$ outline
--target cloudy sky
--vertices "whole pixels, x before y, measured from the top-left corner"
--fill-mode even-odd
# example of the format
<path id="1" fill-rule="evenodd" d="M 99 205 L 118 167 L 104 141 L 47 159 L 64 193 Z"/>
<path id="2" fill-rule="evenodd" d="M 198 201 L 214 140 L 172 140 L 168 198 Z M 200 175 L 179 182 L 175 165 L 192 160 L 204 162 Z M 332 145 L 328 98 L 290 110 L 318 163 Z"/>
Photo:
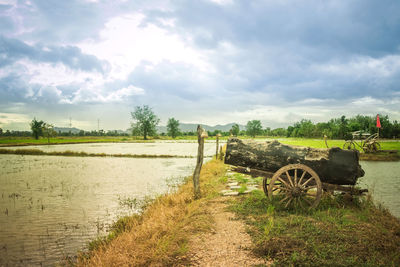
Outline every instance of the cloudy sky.
<path id="1" fill-rule="evenodd" d="M 127 129 L 131 121 L 130 112 L 138 105 L 149 105 L 165 125 L 168 118 L 174 117 L 182 122 L 201 123 L 212 125 L 234 122 L 243 124 L 252 119 L 260 119 L 265 127 L 286 126 L 303 118 L 318 122 L 343 115 L 352 116 L 357 114 L 374 115 L 378 113 L 389 116 L 391 120 L 400 120 L 400 0 L 350 0 L 346 1 L 294 0 L 239 1 L 233 0 L 162 1 L 82 0 L 55 1 L 43 0 L 34 1 L 0 0 L 0 127 L 6 129 L 29 130 L 29 122 L 35 117 L 60 127 L 68 126 L 72 117 L 72 126 L 88 130 L 97 129 L 97 119 L 103 129 Z"/>

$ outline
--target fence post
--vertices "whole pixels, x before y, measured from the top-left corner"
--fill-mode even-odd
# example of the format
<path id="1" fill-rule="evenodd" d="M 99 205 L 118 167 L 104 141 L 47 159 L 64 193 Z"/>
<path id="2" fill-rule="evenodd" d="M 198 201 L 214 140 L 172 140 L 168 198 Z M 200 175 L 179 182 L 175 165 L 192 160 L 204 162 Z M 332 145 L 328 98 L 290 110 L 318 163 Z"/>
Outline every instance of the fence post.
<path id="1" fill-rule="evenodd" d="M 218 159 L 219 147 L 219 137 L 222 135 L 218 133 L 217 135 L 216 133 L 216 159 Z"/>
<path id="2" fill-rule="evenodd" d="M 220 146 L 219 159 L 221 160 L 225 159 L 224 158 L 223 146 L 222 145 Z"/>
<path id="3" fill-rule="evenodd" d="M 200 184 L 200 173 L 203 162 L 204 152 L 204 139 L 208 136 L 206 131 L 205 131 L 199 124 L 197 128 L 198 142 L 198 150 L 197 161 L 193 176 L 194 192 L 194 198 L 197 199 L 201 197 Z"/>

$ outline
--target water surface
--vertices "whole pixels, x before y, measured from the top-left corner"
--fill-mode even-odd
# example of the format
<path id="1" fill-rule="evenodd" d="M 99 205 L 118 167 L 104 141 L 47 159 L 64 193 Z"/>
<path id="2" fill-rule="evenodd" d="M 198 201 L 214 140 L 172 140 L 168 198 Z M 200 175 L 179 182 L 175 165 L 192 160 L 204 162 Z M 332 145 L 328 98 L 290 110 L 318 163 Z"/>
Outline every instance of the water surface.
<path id="1" fill-rule="evenodd" d="M 365 176 L 358 179 L 358 185 L 362 188 L 367 188 L 372 195 L 375 203 L 379 203 L 390 210 L 393 215 L 400 218 L 400 162 L 383 162 L 361 161 L 361 165 L 365 172 Z"/>
<path id="2" fill-rule="evenodd" d="M 74 256 L 77 251 L 86 247 L 87 242 L 98 236 L 104 235 L 110 224 L 120 216 L 131 214 L 136 211 L 125 204 L 136 197 L 165 192 L 168 188 L 168 177 L 169 181 L 192 174 L 196 159 L 150 159 L 79 157 L 0 155 L 0 266 L 7 265 L 53 265 L 66 256 Z"/>
<path id="3" fill-rule="evenodd" d="M 62 152 L 67 150 L 76 152 L 97 153 L 116 154 L 159 155 L 197 156 L 198 142 L 167 142 L 159 141 L 161 142 L 149 143 L 97 143 L 75 144 L 47 145 L 41 145 L 5 147 L 2 149 L 38 149 L 47 152 Z M 204 156 L 215 156 L 216 146 L 215 142 L 206 142 L 204 148 Z"/>

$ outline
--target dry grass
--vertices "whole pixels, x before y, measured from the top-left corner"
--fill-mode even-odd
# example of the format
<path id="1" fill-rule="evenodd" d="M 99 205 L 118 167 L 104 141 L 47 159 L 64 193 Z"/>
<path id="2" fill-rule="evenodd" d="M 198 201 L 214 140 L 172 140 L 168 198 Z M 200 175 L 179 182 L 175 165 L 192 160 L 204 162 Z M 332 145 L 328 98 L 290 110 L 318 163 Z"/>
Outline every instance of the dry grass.
<path id="1" fill-rule="evenodd" d="M 188 249 L 187 244 L 189 237 L 199 232 L 210 230 L 212 225 L 212 218 L 208 210 L 207 199 L 217 194 L 218 179 L 225 174 L 225 166 L 221 161 L 213 160 L 203 166 L 200 179 L 203 198 L 196 200 L 193 197 L 193 188 L 191 179 L 179 189 L 176 193 L 159 197 L 154 203 L 149 206 L 141 216 L 131 217 L 128 222 L 129 226 L 127 231 L 120 234 L 113 240 L 91 252 L 88 257 L 83 256 L 79 257 L 77 265 L 80 266 L 162 266 L 185 265 L 189 263 L 189 259 L 186 258 L 186 253 Z"/>

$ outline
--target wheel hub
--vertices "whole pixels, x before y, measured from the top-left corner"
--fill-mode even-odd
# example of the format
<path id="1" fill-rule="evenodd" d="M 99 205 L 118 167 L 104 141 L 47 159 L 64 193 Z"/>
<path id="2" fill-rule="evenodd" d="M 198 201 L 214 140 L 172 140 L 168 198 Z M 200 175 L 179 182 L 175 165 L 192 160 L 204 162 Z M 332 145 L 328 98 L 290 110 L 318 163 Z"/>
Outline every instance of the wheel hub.
<path id="1" fill-rule="evenodd" d="M 293 187 L 293 188 L 291 192 L 291 195 L 294 197 L 298 197 L 302 195 L 303 192 L 301 188 L 297 186 Z"/>

